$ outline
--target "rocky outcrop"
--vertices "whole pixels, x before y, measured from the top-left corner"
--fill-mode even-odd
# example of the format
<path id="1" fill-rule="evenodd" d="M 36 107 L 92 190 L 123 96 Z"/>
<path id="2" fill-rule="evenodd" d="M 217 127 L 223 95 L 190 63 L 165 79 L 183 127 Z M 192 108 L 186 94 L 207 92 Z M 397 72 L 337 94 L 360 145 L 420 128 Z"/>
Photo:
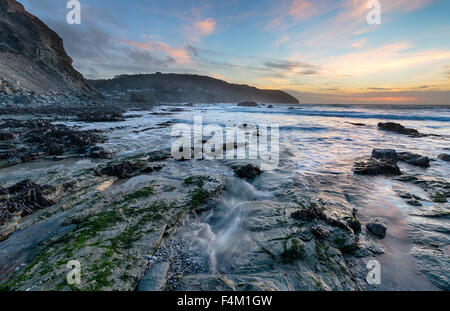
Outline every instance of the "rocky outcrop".
<path id="1" fill-rule="evenodd" d="M 5 166 L 23 162 L 28 162 L 38 158 L 49 156 L 54 157 L 72 154 L 73 155 L 85 154 L 97 158 L 101 155 L 108 157 L 106 152 L 100 154 L 98 149 L 91 149 L 97 144 L 102 143 L 106 140 L 101 136 L 91 131 L 77 131 L 61 124 L 55 125 L 47 120 L 26 120 L 8 119 L 1 123 L 1 127 L 6 130 L 1 136 L 6 139 L 5 143 L 0 145 L 0 165 Z"/>
<path id="2" fill-rule="evenodd" d="M 114 176 L 118 177 L 120 179 L 124 179 L 129 178 L 135 175 L 137 171 L 143 168 L 144 164 L 145 163 L 138 162 L 124 161 L 122 162 L 109 165 L 102 169 L 101 169 L 99 173 L 103 175 Z"/>
<path id="3" fill-rule="evenodd" d="M 300 103 L 295 97 L 285 92 L 278 90 L 269 90 L 259 89 L 246 85 L 231 84 L 224 81 L 205 76 L 182 74 L 167 74 L 157 73 L 155 74 L 125 75 L 121 75 L 109 80 L 88 80 L 89 84 L 105 94 L 114 97 L 122 97 L 123 100 L 130 101 L 137 101 L 142 103 L 161 102 L 183 103 L 187 102 L 208 103 L 236 103 L 246 101 L 250 101 L 262 103 Z M 130 88 L 134 92 L 129 92 Z"/>
<path id="4" fill-rule="evenodd" d="M 384 161 L 388 161 L 397 162 L 398 160 L 398 156 L 395 150 L 391 149 L 373 149 L 372 154 L 372 158 Z"/>
<path id="5" fill-rule="evenodd" d="M 383 123 L 382 122 L 378 124 L 379 129 L 390 132 L 406 135 L 413 137 L 422 137 L 427 135 L 420 133 L 415 129 L 407 128 L 402 125 L 398 123 L 391 122 Z"/>
<path id="6" fill-rule="evenodd" d="M 398 160 L 412 165 L 427 168 L 430 166 L 430 160 L 428 157 L 408 152 L 402 152 L 398 153 L 394 150 L 390 149 L 374 149 L 372 152 L 372 156 L 369 160 L 356 162 L 353 169 L 355 173 L 361 175 L 400 175 L 402 174 L 397 164 Z"/>
<path id="7" fill-rule="evenodd" d="M 411 165 L 418 166 L 426 168 L 430 166 L 430 159 L 426 156 L 421 156 L 421 155 L 408 152 L 402 152 L 398 153 L 398 159 Z"/>
<path id="8" fill-rule="evenodd" d="M 399 168 L 395 162 L 389 161 L 384 161 L 372 158 L 366 161 L 356 162 L 353 169 L 354 173 L 360 175 L 400 175 L 402 174 Z"/>
<path id="9" fill-rule="evenodd" d="M 27 12 L 22 5 L 14 0 L 1 0 L 0 6 L 0 94 L 13 95 L 20 97 L 26 97 L 35 93 L 51 93 L 51 92 L 75 95 L 87 95 L 93 92 L 92 88 L 87 84 L 82 75 L 72 67 L 72 60 L 65 52 L 62 39 L 52 30 L 36 17 Z"/>
<path id="10" fill-rule="evenodd" d="M 450 162 L 450 154 L 440 154 L 438 157 L 438 159 L 448 162 Z"/>
<path id="11" fill-rule="evenodd" d="M 0 240 L 4 240 L 15 230 L 15 226 L 9 225 L 12 223 L 17 223 L 21 217 L 31 214 L 36 210 L 42 209 L 52 205 L 55 203 L 51 198 L 51 197 L 56 188 L 48 185 L 41 186 L 29 180 L 24 180 L 6 189 L 0 189 Z"/>

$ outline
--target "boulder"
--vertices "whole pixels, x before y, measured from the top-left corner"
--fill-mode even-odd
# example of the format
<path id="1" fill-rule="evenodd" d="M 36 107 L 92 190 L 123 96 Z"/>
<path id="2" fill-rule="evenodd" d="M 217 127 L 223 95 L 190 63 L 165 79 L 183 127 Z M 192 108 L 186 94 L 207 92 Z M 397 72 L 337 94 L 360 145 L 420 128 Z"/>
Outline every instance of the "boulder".
<path id="1" fill-rule="evenodd" d="M 247 164 L 249 165 L 242 166 L 238 168 L 235 169 L 235 172 L 238 177 L 242 178 L 251 179 L 255 177 L 260 175 L 262 172 L 260 168 L 251 164 Z"/>
<path id="2" fill-rule="evenodd" d="M 438 159 L 448 162 L 450 162 L 450 154 L 440 154 L 438 157 Z"/>
<path id="3" fill-rule="evenodd" d="M 371 233 L 378 237 L 383 238 L 386 236 L 387 227 L 386 226 L 380 219 L 375 219 L 367 224 L 366 227 L 370 233 Z"/>
<path id="4" fill-rule="evenodd" d="M 429 158 L 425 156 L 421 156 L 421 155 L 408 152 L 400 152 L 402 153 L 398 153 L 398 158 L 399 160 L 415 166 L 425 167 L 425 168 L 430 166 L 430 160 Z"/>
<path id="5" fill-rule="evenodd" d="M 396 151 L 392 149 L 373 149 L 372 154 L 372 158 L 385 161 L 390 161 L 394 162 L 394 163 L 398 161 L 398 157 Z"/>
<path id="6" fill-rule="evenodd" d="M 379 129 L 400 134 L 406 135 L 414 137 L 421 137 L 426 135 L 420 133 L 415 129 L 407 128 L 402 125 L 398 123 L 391 122 L 383 123 L 382 122 L 378 124 Z"/>
<path id="7" fill-rule="evenodd" d="M 402 174 L 397 164 L 390 161 L 383 161 L 376 159 L 371 158 L 370 160 L 360 162 L 356 162 L 353 169 L 354 173 L 360 175 L 370 175 L 374 176 L 379 175 L 400 175 Z"/>

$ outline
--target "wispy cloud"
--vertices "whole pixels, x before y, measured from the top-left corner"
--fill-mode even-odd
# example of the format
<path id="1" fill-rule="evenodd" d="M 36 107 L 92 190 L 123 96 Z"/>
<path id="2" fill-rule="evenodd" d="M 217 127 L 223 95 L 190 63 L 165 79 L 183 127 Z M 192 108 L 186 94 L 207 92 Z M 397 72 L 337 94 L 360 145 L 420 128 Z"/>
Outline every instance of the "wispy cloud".
<path id="1" fill-rule="evenodd" d="M 278 47 L 283 44 L 289 42 L 290 38 L 291 37 L 287 34 L 284 34 L 280 39 L 275 42 L 274 46 L 277 47 Z"/>
<path id="2" fill-rule="evenodd" d="M 367 43 L 367 39 L 365 38 L 361 38 L 363 39 L 358 40 L 353 43 L 352 42 L 351 48 L 360 48 L 364 47 Z"/>
<path id="3" fill-rule="evenodd" d="M 172 57 L 176 62 L 181 63 L 191 63 L 191 58 L 189 53 L 185 47 L 177 48 L 171 46 L 163 42 L 157 41 L 148 42 L 128 41 L 121 41 L 122 43 L 139 48 L 140 50 L 149 52 L 153 51 L 160 52 L 164 53 Z"/>
<path id="4" fill-rule="evenodd" d="M 211 18 L 207 18 L 207 19 L 199 21 L 197 21 L 194 25 L 194 29 L 198 31 L 199 33 L 200 34 L 205 36 L 208 35 L 212 34 L 214 31 L 216 26 L 216 22 Z"/>

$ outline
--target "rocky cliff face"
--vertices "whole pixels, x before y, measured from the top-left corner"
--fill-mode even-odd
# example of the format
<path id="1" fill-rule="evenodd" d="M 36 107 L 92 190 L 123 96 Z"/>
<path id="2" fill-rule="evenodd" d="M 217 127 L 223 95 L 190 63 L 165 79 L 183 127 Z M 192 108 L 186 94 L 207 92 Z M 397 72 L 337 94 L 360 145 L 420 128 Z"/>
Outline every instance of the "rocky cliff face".
<path id="1" fill-rule="evenodd" d="M 285 92 L 277 90 L 264 90 L 245 85 L 231 84 L 224 81 L 205 76 L 185 74 L 167 74 L 157 73 L 155 74 L 127 75 L 123 75 L 107 80 L 88 80 L 90 85 L 103 92 L 103 94 L 110 98 L 116 97 L 120 100 L 129 99 L 130 101 L 149 102 L 163 102 L 178 103 L 185 102 L 208 103 L 229 103 L 245 101 L 254 101 L 262 103 L 287 103 L 294 104 L 299 102 L 296 98 Z"/>
<path id="2" fill-rule="evenodd" d="M 86 83 L 82 75 L 72 67 L 72 60 L 65 52 L 62 39 L 52 30 L 36 17 L 27 12 L 22 5 L 14 0 L 0 0 L 0 94 L 10 95 L 15 92 L 28 92 L 40 94 L 45 93 L 54 93 L 75 95 L 88 94 L 92 88 Z"/>

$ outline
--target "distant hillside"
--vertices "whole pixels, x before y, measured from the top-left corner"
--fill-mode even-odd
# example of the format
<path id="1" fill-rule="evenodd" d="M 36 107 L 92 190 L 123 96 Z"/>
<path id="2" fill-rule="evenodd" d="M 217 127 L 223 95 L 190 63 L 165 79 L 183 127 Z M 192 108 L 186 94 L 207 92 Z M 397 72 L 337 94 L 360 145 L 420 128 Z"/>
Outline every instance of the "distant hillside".
<path id="1" fill-rule="evenodd" d="M 37 93 L 56 93 L 72 95 L 88 95 L 92 90 L 81 74 L 72 67 L 72 60 L 65 52 L 62 39 L 39 19 L 26 11 L 22 5 L 14 0 L 0 0 L 0 95 L 7 95 L 30 92 Z"/>
<path id="2" fill-rule="evenodd" d="M 294 104 L 299 102 L 296 98 L 283 91 L 275 90 L 265 90 L 259 89 L 245 85 L 231 84 L 224 81 L 205 76 L 184 74 L 168 74 L 157 73 L 153 74 L 129 75 L 118 76 L 112 79 L 104 80 L 88 80 L 89 84 L 100 91 L 106 96 L 122 100 L 127 99 L 133 102 L 160 102 L 177 103 L 184 102 L 207 103 L 253 101 L 263 103 L 287 103 Z"/>

